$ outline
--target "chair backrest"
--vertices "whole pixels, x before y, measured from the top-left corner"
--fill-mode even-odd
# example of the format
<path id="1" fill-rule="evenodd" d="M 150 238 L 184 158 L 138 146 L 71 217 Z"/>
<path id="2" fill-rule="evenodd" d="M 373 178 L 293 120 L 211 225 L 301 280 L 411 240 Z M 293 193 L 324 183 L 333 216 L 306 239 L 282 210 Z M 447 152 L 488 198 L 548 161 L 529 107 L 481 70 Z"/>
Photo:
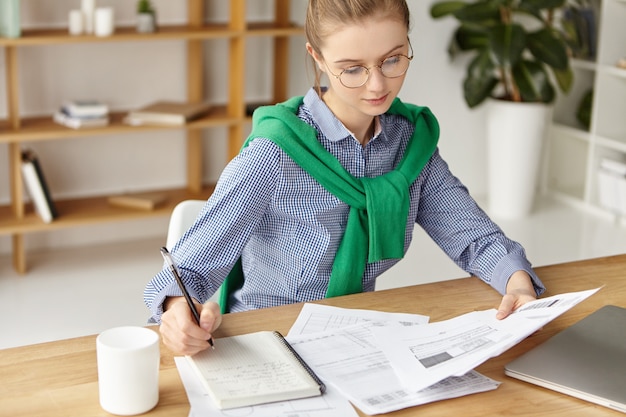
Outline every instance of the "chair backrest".
<path id="1" fill-rule="evenodd" d="M 177 204 L 174 208 L 171 215 L 168 230 L 166 244 L 167 249 L 170 250 L 182 236 L 191 226 L 194 222 L 205 204 L 207 200 L 184 200 Z M 221 285 L 216 292 L 210 297 L 209 301 L 220 302 L 222 287 Z"/>
<path id="2" fill-rule="evenodd" d="M 167 236 L 166 247 L 170 250 L 174 245 L 190 227 L 196 219 L 202 208 L 206 202 L 206 200 L 184 200 L 176 205 L 173 210 L 170 219 Z"/>

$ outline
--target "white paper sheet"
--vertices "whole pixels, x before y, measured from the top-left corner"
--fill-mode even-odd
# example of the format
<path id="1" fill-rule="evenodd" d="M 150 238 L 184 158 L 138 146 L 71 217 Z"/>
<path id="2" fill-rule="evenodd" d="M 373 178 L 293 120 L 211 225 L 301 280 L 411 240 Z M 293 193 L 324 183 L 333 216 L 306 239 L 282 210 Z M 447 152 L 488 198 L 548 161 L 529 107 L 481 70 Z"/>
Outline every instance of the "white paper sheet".
<path id="1" fill-rule="evenodd" d="M 400 323 L 403 325 L 416 325 L 428 323 L 430 317 L 416 314 L 383 312 L 374 310 L 352 309 L 306 303 L 301 310 L 299 315 L 289 331 L 288 335 L 292 336 L 327 331 L 335 329 L 342 328 L 352 325 L 371 321 Z"/>
<path id="2" fill-rule="evenodd" d="M 468 313 L 449 320 L 429 324 L 425 326 L 406 327 L 402 326 L 380 326 L 372 329 L 377 341 L 390 358 L 390 362 L 403 384 L 413 390 L 420 390 L 452 375 L 462 375 L 489 359 L 502 353 L 580 302 L 597 292 L 598 289 L 562 294 L 537 300 L 524 305 L 504 320 L 496 320 L 496 309 Z"/>
<path id="3" fill-rule="evenodd" d="M 310 304 L 303 307 L 301 314 L 288 334 L 287 339 L 315 372 L 330 386 L 334 385 L 356 406 L 367 414 L 379 414 L 430 402 L 495 389 L 500 383 L 475 372 L 471 372 L 461 377 L 448 379 L 441 383 L 418 392 L 408 390 L 402 384 L 371 331 L 372 328 L 383 328 L 390 326 L 420 327 L 418 323 L 425 324 L 426 316 L 402 315 L 401 322 L 394 321 L 389 313 L 367 311 L 367 319 L 357 319 L 362 312 Z M 327 323 L 357 323 L 342 327 L 331 326 Z M 325 332 L 308 332 L 320 329 L 319 323 L 323 323 L 322 327 L 331 329 Z M 346 321 L 341 317 L 346 314 Z"/>
<path id="4" fill-rule="evenodd" d="M 184 357 L 175 357 L 175 362 L 191 406 L 189 417 L 223 416 L 228 417 L 240 416 L 259 417 L 335 417 L 339 416 L 346 417 L 358 417 L 357 413 L 347 400 L 340 395 L 333 387 L 328 387 L 326 392 L 322 396 L 296 400 L 246 407 L 223 410 L 217 408 L 202 385 L 197 376 Z"/>

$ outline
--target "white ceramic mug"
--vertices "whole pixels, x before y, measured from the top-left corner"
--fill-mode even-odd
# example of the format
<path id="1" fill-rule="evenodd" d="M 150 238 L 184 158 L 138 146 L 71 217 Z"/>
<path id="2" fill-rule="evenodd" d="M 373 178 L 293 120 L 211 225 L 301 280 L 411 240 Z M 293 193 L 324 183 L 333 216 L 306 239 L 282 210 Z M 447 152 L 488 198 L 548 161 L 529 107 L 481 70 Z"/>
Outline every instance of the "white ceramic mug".
<path id="1" fill-rule="evenodd" d="M 96 340 L 100 406 L 107 412 L 118 415 L 134 415 L 146 412 L 155 407 L 158 402 L 159 394 L 158 384 L 160 355 L 158 333 L 145 327 L 131 326 L 111 328 L 99 334 Z"/>

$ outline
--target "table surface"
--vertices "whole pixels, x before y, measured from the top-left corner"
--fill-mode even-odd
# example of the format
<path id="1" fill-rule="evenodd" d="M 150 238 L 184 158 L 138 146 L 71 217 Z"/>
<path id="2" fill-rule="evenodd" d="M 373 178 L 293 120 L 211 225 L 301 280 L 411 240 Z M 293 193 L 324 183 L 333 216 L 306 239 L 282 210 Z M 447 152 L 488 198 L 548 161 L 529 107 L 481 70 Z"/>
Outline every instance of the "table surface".
<path id="1" fill-rule="evenodd" d="M 609 304 L 626 307 L 626 254 L 541 267 L 535 269 L 548 288 L 545 296 L 594 288 L 603 286 L 602 290 L 551 322 L 542 329 L 499 356 L 489 360 L 476 369 L 485 375 L 504 383 L 496 390 L 404 409 L 386 415 L 397 417 L 404 416 L 451 416 L 478 417 L 499 415 L 568 417 L 577 416 L 624 416 L 621 413 L 505 376 L 504 371 L 505 364 L 601 307 Z M 0 415 L 13 416 L 111 416 L 99 407 L 95 342 L 96 335 L 8 349 L 0 350 Z M 470 311 L 497 307 L 501 296 L 478 278 L 468 277 L 459 279 L 320 300 L 321 304 L 350 308 L 357 308 L 428 315 L 432 322 L 448 319 Z M 261 330 L 277 330 L 286 334 L 300 311 L 302 303 L 278 307 L 225 315 L 222 325 L 214 337 L 221 337 Z M 174 355 L 161 344 L 160 385 L 160 398 L 158 406 L 150 412 L 149 416 L 188 417 L 189 404 L 174 362 Z"/>

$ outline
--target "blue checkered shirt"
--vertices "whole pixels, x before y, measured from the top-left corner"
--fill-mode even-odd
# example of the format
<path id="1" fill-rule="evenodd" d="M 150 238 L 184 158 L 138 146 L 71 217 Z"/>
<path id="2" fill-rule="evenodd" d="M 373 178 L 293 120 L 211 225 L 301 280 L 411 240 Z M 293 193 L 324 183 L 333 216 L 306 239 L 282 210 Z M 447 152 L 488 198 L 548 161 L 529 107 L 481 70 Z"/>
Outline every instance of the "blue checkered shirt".
<path id="1" fill-rule="evenodd" d="M 326 190 L 270 140 L 263 138 L 256 139 L 226 166 L 211 196 L 194 224 L 171 250 L 190 295 L 203 303 L 215 292 L 241 256 L 246 284 L 231 300 L 231 312 L 275 306 L 325 298 L 333 262 L 347 222 L 349 207 Z M 503 294 L 510 274 L 518 270 L 526 270 L 533 279 L 537 293 L 545 288 L 533 271 L 521 245 L 507 238 L 471 198 L 465 186 L 451 173 L 437 150 L 410 189 L 410 207 L 405 236 L 405 253 L 411 243 L 414 226 L 413 221 L 421 226 L 455 263 L 469 274 L 477 276 Z M 375 177 L 393 170 L 401 158 L 414 129 L 413 125 L 401 116 L 384 114 L 379 117 L 380 131 L 364 148 L 333 114 L 312 88 L 305 97 L 298 114 L 301 119 L 316 128 L 320 141 L 354 177 Z M 165 267 L 146 286 L 144 298 L 152 313 L 152 321 L 159 323 L 164 297 L 181 295 L 169 270 Z M 392 259 L 367 264 L 363 278 L 363 291 L 374 291 L 377 277 L 400 260 Z"/>

